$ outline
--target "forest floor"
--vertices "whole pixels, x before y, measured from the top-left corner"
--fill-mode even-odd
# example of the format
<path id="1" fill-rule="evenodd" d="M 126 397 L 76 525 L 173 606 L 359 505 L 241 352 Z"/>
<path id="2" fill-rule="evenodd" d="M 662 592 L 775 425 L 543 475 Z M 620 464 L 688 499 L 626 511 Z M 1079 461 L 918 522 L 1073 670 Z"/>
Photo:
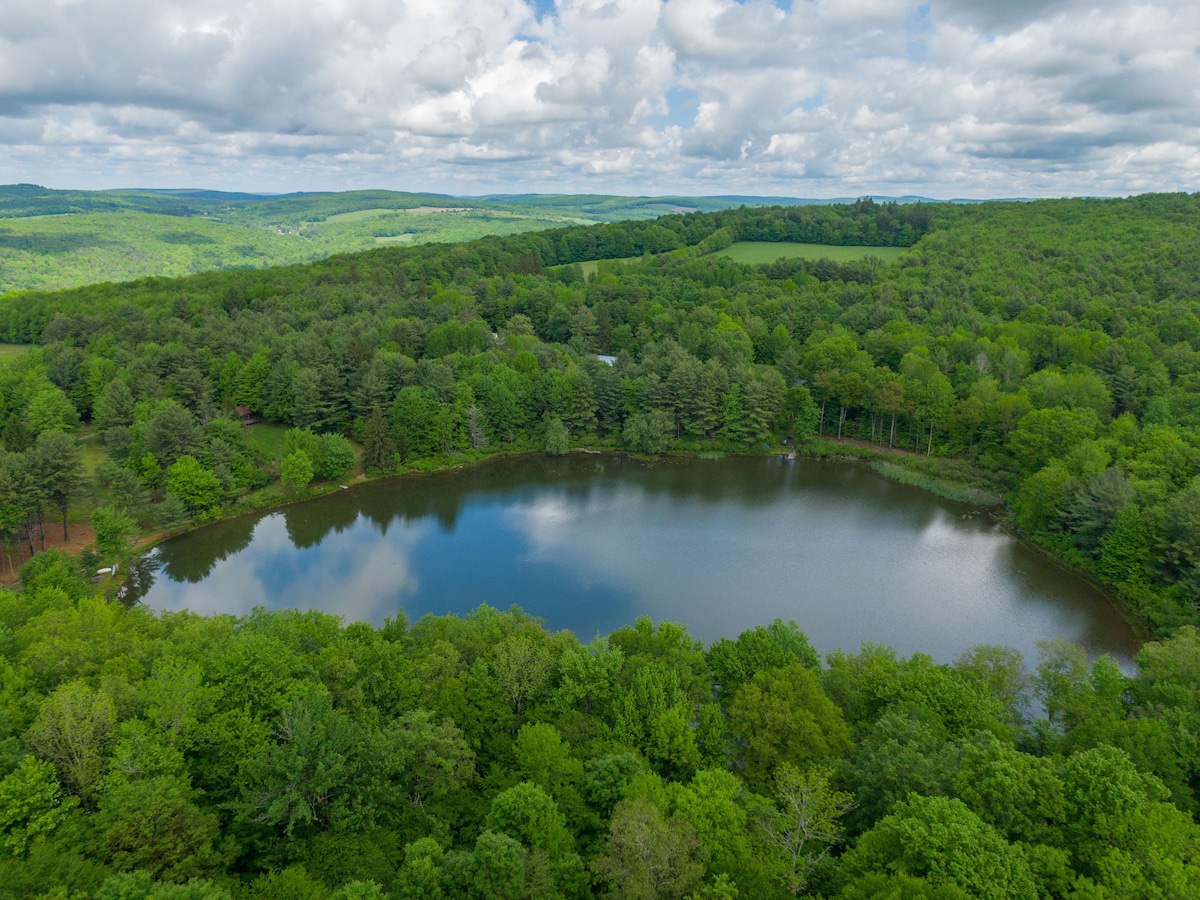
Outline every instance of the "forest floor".
<path id="1" fill-rule="evenodd" d="M 925 453 L 917 453 L 896 445 L 889 448 L 873 442 L 854 438 L 846 437 L 839 438 L 835 437 L 824 436 L 818 439 L 870 450 L 879 453 L 903 457 L 924 457 Z"/>
<path id="2" fill-rule="evenodd" d="M 72 523 L 69 527 L 69 540 L 64 540 L 60 522 L 47 521 L 45 525 L 44 545 L 46 549 L 59 549 L 76 556 L 85 548 L 95 544 L 95 533 L 90 523 Z M 12 587 L 20 584 L 16 572 L 29 558 L 26 553 L 21 552 L 22 548 L 18 547 L 16 552 L 0 551 L 0 587 Z M 42 536 L 38 535 L 35 540 L 39 553 L 43 546 Z"/>

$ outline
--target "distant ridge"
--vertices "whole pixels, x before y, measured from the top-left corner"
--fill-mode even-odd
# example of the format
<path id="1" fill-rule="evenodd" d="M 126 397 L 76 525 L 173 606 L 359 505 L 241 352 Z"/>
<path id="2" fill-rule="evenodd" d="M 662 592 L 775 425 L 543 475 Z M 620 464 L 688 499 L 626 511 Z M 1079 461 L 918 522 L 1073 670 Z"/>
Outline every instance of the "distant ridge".
<path id="1" fill-rule="evenodd" d="M 123 281 L 148 276 L 177 276 L 212 270 L 265 267 L 294 264 L 382 247 L 465 241 L 489 235 L 505 235 L 574 225 L 643 221 L 667 215 L 716 212 L 737 207 L 853 205 L 863 197 L 806 198 L 734 194 L 712 196 L 500 193 L 471 196 L 372 189 L 355 191 L 271 193 L 221 191 L 200 187 L 120 189 L 93 191 L 49 188 L 33 184 L 0 185 L 0 293 L 23 290 L 67 288 L 98 281 Z M 874 203 L 936 203 L 928 197 L 870 195 Z"/>

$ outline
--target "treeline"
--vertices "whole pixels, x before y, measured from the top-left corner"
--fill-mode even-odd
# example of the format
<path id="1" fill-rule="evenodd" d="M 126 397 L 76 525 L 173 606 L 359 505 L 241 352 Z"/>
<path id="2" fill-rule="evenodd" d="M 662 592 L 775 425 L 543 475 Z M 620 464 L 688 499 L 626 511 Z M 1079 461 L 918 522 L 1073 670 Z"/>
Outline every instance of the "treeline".
<path id="1" fill-rule="evenodd" d="M 1200 889 L 1200 830 L 1194 822 L 1200 761 L 1196 748 L 1200 638 L 1191 627 L 1141 650 L 1134 678 L 1105 656 L 1089 666 L 1079 647 L 1049 643 L 1031 680 L 1014 650 L 980 646 L 949 666 L 875 645 L 820 660 L 796 625 L 777 622 L 704 647 L 678 625 L 643 620 L 585 645 L 522 614 L 481 607 L 465 619 L 426 617 L 409 627 L 401 615 L 378 630 L 315 612 L 257 612 L 243 619 L 128 610 L 92 593 L 53 549 L 28 564 L 24 594 L 0 593 L 0 897 L 114 900 L 270 900 L 645 898 L 968 898 L 1012 900 L 1196 896 Z M 1036 696 L 1048 717 L 1027 715 Z"/>
<path id="2" fill-rule="evenodd" d="M 617 259 L 696 248 L 708 253 L 740 240 L 785 240 L 853 245 L 908 246 L 925 234 L 935 216 L 926 205 L 877 204 L 865 199 L 852 206 L 812 206 L 745 209 L 667 216 L 656 219 L 539 231 L 448 246 L 436 245 L 382 250 L 299 267 L 273 269 L 250 279 L 230 279 L 219 273 L 192 278 L 186 293 L 251 291 L 259 295 L 272 296 L 315 280 L 359 278 L 358 266 L 389 270 L 395 277 L 429 286 L 436 282 L 452 282 L 465 268 L 478 277 L 540 273 L 543 268 L 601 259 Z M 40 342 L 49 323 L 55 316 L 77 314 L 115 303 L 153 307 L 161 305 L 166 279 L 155 278 L 119 285 L 94 285 L 72 291 L 29 293 L 6 299 L 0 307 L 0 339 L 17 343 Z M 935 208 L 943 219 L 957 217 L 962 208 L 939 204 Z"/>

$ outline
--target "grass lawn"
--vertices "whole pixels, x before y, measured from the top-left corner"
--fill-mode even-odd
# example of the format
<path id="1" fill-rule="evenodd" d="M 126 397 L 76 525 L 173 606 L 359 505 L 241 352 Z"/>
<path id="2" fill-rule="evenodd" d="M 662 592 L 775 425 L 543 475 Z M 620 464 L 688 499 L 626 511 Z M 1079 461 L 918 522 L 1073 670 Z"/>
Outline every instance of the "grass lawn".
<path id="1" fill-rule="evenodd" d="M 249 442 L 259 448 L 267 458 L 278 463 L 282 460 L 284 445 L 284 437 L 288 429 L 288 426 L 264 423 L 259 423 L 248 428 L 248 438 Z"/>
<path id="2" fill-rule="evenodd" d="M 84 474 L 87 478 L 94 478 L 97 469 L 100 464 L 109 458 L 107 453 L 95 435 L 88 435 L 79 441 L 81 467 Z"/>
<path id="3" fill-rule="evenodd" d="M 812 260 L 826 258 L 838 262 L 858 261 L 868 256 L 875 256 L 890 263 L 909 248 L 895 247 L 871 247 L 772 242 L 738 242 L 714 254 L 728 257 L 739 263 L 757 265 L 771 263 L 780 258 L 793 259 L 798 258 Z"/>

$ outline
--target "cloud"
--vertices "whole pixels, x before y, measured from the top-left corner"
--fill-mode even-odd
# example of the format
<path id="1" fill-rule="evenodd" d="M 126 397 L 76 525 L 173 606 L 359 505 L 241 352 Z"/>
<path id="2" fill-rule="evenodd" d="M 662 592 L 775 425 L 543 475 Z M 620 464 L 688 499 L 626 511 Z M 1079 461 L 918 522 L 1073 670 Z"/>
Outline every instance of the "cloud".
<path id="1" fill-rule="evenodd" d="M 8 0 L 0 25 L 0 145 L 7 181 L 32 180 L 59 186 L 204 185 L 219 188 L 277 190 L 373 186 L 466 193 L 505 190 L 768 193 L 814 196 L 917 192 L 945 196 L 1022 195 L 1200 189 L 1195 153 L 1200 142 L 1200 7 L 1190 0 L 1015 0 L 1003 4 L 982 0 L 818 0 L 792 4 L 753 0 L 561 0 L 534 4 L 516 0 L 366 0 L 297 4 L 276 0 L 94 0 L 76 3 Z"/>
<path id="2" fill-rule="evenodd" d="M 156 610 L 192 610 L 203 615 L 224 614 L 242 615 L 254 607 L 319 609 L 350 621 L 364 621 L 379 626 L 418 593 L 420 585 L 411 561 L 413 551 L 428 531 L 423 523 L 405 523 L 384 536 L 371 524 L 358 519 L 347 529 L 326 535 L 319 548 L 296 549 L 287 531 L 285 514 L 272 514 L 259 521 L 253 530 L 253 550 L 245 548 L 217 561 L 203 579 L 193 583 L 160 575 L 142 601 Z"/>

